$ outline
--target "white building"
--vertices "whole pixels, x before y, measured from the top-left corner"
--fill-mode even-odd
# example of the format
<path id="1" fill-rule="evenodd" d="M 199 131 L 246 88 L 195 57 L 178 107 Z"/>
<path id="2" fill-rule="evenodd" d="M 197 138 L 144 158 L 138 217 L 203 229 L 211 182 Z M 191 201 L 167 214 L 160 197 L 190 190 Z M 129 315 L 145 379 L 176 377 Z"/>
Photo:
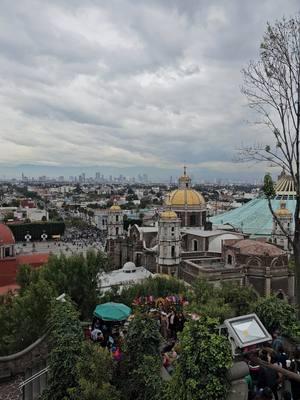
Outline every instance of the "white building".
<path id="1" fill-rule="evenodd" d="M 149 277 L 154 275 L 152 273 L 143 267 L 136 267 L 133 262 L 126 262 L 123 267 L 123 268 L 106 273 L 102 273 L 98 275 L 98 285 L 99 289 L 103 292 L 110 290 L 115 287 L 115 288 L 119 288 L 120 291 L 125 287 L 138 283 Z"/>

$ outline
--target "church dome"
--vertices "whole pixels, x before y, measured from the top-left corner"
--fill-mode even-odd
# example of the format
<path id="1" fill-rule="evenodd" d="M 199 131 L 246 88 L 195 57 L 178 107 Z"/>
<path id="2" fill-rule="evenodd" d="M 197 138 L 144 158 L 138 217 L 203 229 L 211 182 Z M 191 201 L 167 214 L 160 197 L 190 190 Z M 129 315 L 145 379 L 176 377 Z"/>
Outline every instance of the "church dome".
<path id="1" fill-rule="evenodd" d="M 179 188 L 171 192 L 165 200 L 165 205 L 173 207 L 180 206 L 178 207 L 187 206 L 200 206 L 205 205 L 205 200 L 202 194 L 191 188 L 191 178 L 187 174 L 186 170 L 186 166 L 184 166 L 184 173 L 179 179 Z"/>
<path id="2" fill-rule="evenodd" d="M 177 214 L 173 211 L 169 210 L 165 210 L 167 211 L 163 211 L 160 215 L 160 218 L 163 219 L 177 219 Z"/>
<path id="3" fill-rule="evenodd" d="M 127 262 L 123 265 L 122 271 L 123 269 L 123 271 L 128 273 L 132 272 L 135 272 L 136 270 L 136 266 L 133 262 L 129 261 Z"/>
<path id="4" fill-rule="evenodd" d="M 186 206 L 184 205 L 192 206 L 196 206 L 205 205 L 205 201 L 203 196 L 198 192 L 196 190 L 190 189 L 178 189 L 171 192 L 166 200 L 166 205 L 175 206 Z"/>
<path id="5" fill-rule="evenodd" d="M 117 212 L 121 211 L 121 209 L 119 205 L 113 204 L 115 205 L 111 206 L 109 210 L 112 212 Z"/>
<path id="6" fill-rule="evenodd" d="M 278 208 L 275 212 L 276 216 L 281 217 L 290 217 L 292 214 L 290 210 L 286 208 L 286 203 L 283 201 L 281 201 L 280 204 L 280 208 Z"/>
<path id="7" fill-rule="evenodd" d="M 15 244 L 15 239 L 11 230 L 4 224 L 0 224 L 0 246 L 3 245 L 8 245 Z"/>

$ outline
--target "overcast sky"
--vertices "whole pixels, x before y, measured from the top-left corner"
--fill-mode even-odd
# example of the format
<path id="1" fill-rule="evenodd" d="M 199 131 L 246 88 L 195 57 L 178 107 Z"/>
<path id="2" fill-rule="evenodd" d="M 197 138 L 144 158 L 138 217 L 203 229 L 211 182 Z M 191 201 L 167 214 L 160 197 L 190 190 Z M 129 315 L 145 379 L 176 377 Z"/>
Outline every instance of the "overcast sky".
<path id="1" fill-rule="evenodd" d="M 240 71 L 252 59 L 257 59 L 260 42 L 268 20 L 272 22 L 279 17 L 295 15 L 300 9 L 299 0 L 118 0 L 0 0 L 0 174 L 2 165 L 30 164 L 56 166 L 86 166 L 151 167 L 180 169 L 185 160 L 192 170 L 230 174 L 238 170 L 245 175 L 249 166 L 238 166 L 232 162 L 234 151 L 241 143 L 254 143 L 258 138 L 267 140 L 267 136 L 246 122 L 250 116 L 240 89 L 242 79 Z M 265 167 L 255 166 L 260 171 Z"/>

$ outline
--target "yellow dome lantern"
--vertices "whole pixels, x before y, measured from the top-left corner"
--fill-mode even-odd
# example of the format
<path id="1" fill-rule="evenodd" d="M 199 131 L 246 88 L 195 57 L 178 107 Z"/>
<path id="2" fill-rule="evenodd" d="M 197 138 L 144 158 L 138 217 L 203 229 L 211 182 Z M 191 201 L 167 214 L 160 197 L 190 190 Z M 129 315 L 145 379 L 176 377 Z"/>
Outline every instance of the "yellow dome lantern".
<path id="1" fill-rule="evenodd" d="M 177 219 L 177 215 L 174 211 L 168 210 L 161 212 L 160 214 L 160 218 L 163 219 Z"/>
<path id="2" fill-rule="evenodd" d="M 290 210 L 286 208 L 286 204 L 285 201 L 281 201 L 280 204 L 280 208 L 279 208 L 275 211 L 275 215 L 278 217 L 291 217 L 292 215 L 291 211 Z"/>

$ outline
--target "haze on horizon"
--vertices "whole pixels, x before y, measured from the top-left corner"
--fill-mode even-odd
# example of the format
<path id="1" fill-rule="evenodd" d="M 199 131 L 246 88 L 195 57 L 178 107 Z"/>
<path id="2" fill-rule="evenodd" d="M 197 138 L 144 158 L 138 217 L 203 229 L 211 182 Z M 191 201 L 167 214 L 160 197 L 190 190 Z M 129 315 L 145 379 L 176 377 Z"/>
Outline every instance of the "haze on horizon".
<path id="1" fill-rule="evenodd" d="M 19 165 L 55 167 L 61 170 L 76 166 L 83 169 L 92 166 L 129 169 L 138 171 L 155 167 L 157 171 L 180 170 L 185 161 L 195 173 L 205 176 L 222 175 L 247 177 L 262 174 L 267 166 L 257 165 L 250 170 L 248 165 L 237 165 L 232 162 L 235 148 L 242 144 L 267 141 L 268 133 L 246 122 L 255 119 L 248 109 L 240 88 L 242 82 L 241 69 L 252 59 L 257 59 L 261 40 L 268 21 L 293 16 L 300 11 L 299 0 L 253 0 L 249 2 L 236 0 L 220 1 L 198 0 L 142 0 L 100 0 L 24 0 L 16 2 L 2 0 L 0 7 L 0 97 L 1 106 L 0 123 L 0 176 L 7 170 L 13 171 Z"/>

